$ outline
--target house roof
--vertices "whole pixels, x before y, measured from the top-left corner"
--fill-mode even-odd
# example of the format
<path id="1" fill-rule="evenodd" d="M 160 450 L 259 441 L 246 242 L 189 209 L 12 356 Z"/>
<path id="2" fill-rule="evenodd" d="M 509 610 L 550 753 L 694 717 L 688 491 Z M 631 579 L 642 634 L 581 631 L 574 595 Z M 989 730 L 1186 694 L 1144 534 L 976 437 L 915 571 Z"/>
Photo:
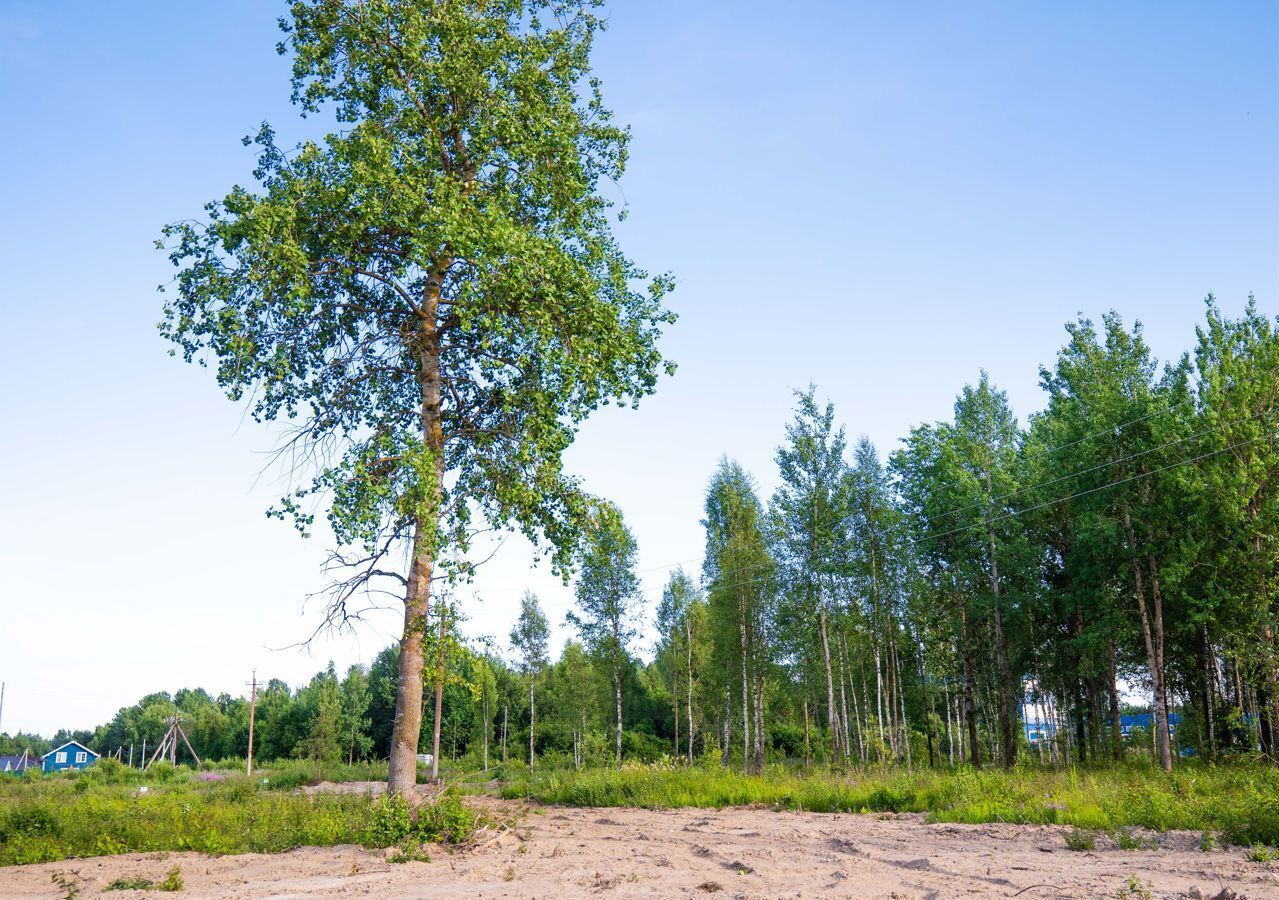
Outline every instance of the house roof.
<path id="1" fill-rule="evenodd" d="M 87 752 L 96 758 L 101 755 L 77 741 L 71 740 L 51 750 L 47 753 L 41 756 L 42 760 L 68 747 L 75 746 Z"/>
<path id="2" fill-rule="evenodd" d="M 35 757 L 27 752 L 19 755 L 6 755 L 0 756 L 0 771 L 11 771 L 24 769 L 28 766 L 33 766 L 37 765 L 37 761 Z"/>

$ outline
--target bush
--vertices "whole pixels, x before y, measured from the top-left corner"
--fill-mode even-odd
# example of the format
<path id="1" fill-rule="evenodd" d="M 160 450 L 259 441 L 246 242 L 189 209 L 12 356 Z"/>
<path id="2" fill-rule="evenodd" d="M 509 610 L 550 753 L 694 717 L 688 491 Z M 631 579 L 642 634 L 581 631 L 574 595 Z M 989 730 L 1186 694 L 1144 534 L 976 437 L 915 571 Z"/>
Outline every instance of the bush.
<path id="1" fill-rule="evenodd" d="M 382 848 L 398 844 L 406 839 L 412 830 L 412 821 L 408 804 L 402 797 L 394 796 L 388 797 L 384 796 L 373 805 L 371 820 L 361 842 L 367 847 Z"/>
<path id="2" fill-rule="evenodd" d="M 793 759 L 802 758 L 804 753 L 804 730 L 802 726 L 777 723 L 769 727 L 769 739 L 772 749 L 786 758 Z"/>

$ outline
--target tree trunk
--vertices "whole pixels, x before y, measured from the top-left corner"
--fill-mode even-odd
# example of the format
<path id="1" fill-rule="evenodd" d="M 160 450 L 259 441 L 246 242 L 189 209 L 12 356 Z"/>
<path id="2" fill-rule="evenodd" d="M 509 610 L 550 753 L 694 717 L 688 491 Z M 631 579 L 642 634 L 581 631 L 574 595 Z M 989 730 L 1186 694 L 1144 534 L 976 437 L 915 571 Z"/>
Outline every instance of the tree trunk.
<path id="1" fill-rule="evenodd" d="M 687 686 L 688 748 L 688 762 L 691 767 L 693 760 L 693 742 L 694 738 L 693 721 L 693 671 L 691 627 L 685 614 L 685 625 L 687 644 L 687 655 L 688 675 Z"/>
<path id="2" fill-rule="evenodd" d="M 1016 764 L 1017 744 L 1013 728 L 1011 691 L 1013 687 L 1009 666 L 1007 645 L 1003 627 L 1001 605 L 1001 586 L 993 525 L 988 520 L 987 527 L 988 546 L 990 555 L 990 576 L 993 604 L 993 616 L 996 646 L 996 660 L 999 678 L 998 692 L 999 714 L 1004 767 L 1009 770 Z M 990 491 L 990 476 L 987 472 L 987 486 Z"/>
<path id="3" fill-rule="evenodd" d="M 431 455 L 435 481 L 429 488 L 427 507 L 416 511 L 412 555 L 406 586 L 404 626 L 400 644 L 395 711 L 388 767 L 388 792 L 396 795 L 411 790 L 417 782 L 416 758 L 420 739 L 424 666 L 423 643 L 429 610 L 430 586 L 435 562 L 433 540 L 443 486 L 444 469 L 439 337 L 437 325 L 437 312 L 444 275 L 451 264 L 451 260 L 428 273 L 421 312 L 419 332 L 414 343 L 418 364 L 418 379 L 424 446 Z"/>
<path id="4" fill-rule="evenodd" d="M 923 648 L 918 635 L 915 635 L 914 640 L 916 645 L 920 684 L 923 700 L 923 707 L 926 724 L 926 736 L 930 770 L 936 766 L 936 752 L 934 746 L 934 727 L 935 707 L 932 693 L 928 690 L 926 673 L 923 655 Z"/>
<path id="5" fill-rule="evenodd" d="M 622 763 L 622 734 L 623 728 L 622 705 L 621 678 L 620 662 L 614 662 L 614 677 L 616 708 L 616 767 L 620 770 Z"/>
<path id="6" fill-rule="evenodd" d="M 677 762 L 681 758 L 680 729 L 680 719 L 679 688 L 677 678 L 673 678 L 674 725 L 674 758 Z"/>
<path id="7" fill-rule="evenodd" d="M 423 639 L 429 607 L 429 590 L 431 567 L 428 554 L 424 551 L 415 555 L 410 567 L 405 608 L 405 620 L 399 655 L 395 712 L 388 767 L 388 791 L 397 794 L 412 790 L 417 782 L 416 759 L 421 731 L 424 656 Z"/>
<path id="8" fill-rule="evenodd" d="M 904 693 L 901 677 L 901 666 L 900 655 L 896 648 L 895 640 L 893 652 L 897 695 L 899 704 L 901 734 L 900 743 L 904 745 L 908 771 L 913 768 L 913 760 L 909 737 L 909 728 L 907 720 Z"/>
<path id="9" fill-rule="evenodd" d="M 1205 726 L 1204 733 L 1204 756 L 1210 760 L 1216 755 L 1215 722 L 1214 678 L 1212 673 L 1215 668 L 1215 655 L 1209 635 L 1207 623 L 1201 625 L 1201 632 L 1203 641 L 1201 675 L 1203 682 L 1203 713 Z"/>
<path id="10" fill-rule="evenodd" d="M 745 646 L 743 646 L 742 668 L 742 713 L 743 735 L 743 772 L 750 773 L 751 729 L 751 724 L 749 710 L 749 695 L 747 673 L 747 664 L 745 654 Z M 743 630 L 743 645 L 745 641 Z"/>
<path id="11" fill-rule="evenodd" d="M 970 646 L 966 612 L 966 601 L 961 589 L 960 595 L 961 633 L 964 644 L 961 650 L 963 685 L 963 718 L 967 728 L 970 762 L 974 768 L 980 768 L 980 754 L 977 730 L 976 713 L 973 691 L 973 674 L 969 650 Z"/>
<path id="12" fill-rule="evenodd" d="M 1108 691 L 1112 758 L 1117 762 L 1123 761 L 1124 753 L 1121 719 L 1117 686 L 1117 673 L 1116 650 L 1113 640 L 1107 642 L 1108 682 Z"/>
<path id="13" fill-rule="evenodd" d="M 819 582 L 818 595 L 819 629 L 822 647 L 827 689 L 827 721 L 829 732 L 829 742 L 832 760 L 836 755 L 839 715 L 836 707 L 833 674 L 829 642 L 826 613 L 821 593 L 821 587 Z"/>
<path id="14" fill-rule="evenodd" d="M 535 674 L 530 671 L 530 728 L 529 751 L 529 763 L 530 771 L 533 770 L 535 763 Z"/>
<path id="15" fill-rule="evenodd" d="M 877 638 L 872 636 L 871 640 L 876 673 L 876 707 L 878 731 L 881 752 L 885 743 L 884 734 L 884 689 L 881 659 L 882 655 Z"/>
<path id="16" fill-rule="evenodd" d="M 804 740 L 804 753 L 803 762 L 806 770 L 810 765 L 810 734 L 809 711 L 809 703 L 807 695 L 803 699 Z"/>
<path id="17" fill-rule="evenodd" d="M 721 750 L 722 766 L 727 769 L 730 759 L 731 719 L 731 688 L 726 685 L 725 690 L 725 705 L 722 726 L 722 745 Z"/>
<path id="18" fill-rule="evenodd" d="M 1142 567 L 1138 557 L 1135 531 L 1132 525 L 1128 503 L 1124 500 L 1121 510 L 1122 521 L 1128 546 L 1136 596 L 1152 682 L 1152 702 L 1155 715 L 1155 751 L 1160 764 L 1164 771 L 1171 771 L 1172 763 L 1167 731 L 1167 718 L 1164 706 L 1162 610 L 1160 600 L 1155 600 L 1154 622 L 1147 604 Z M 1153 570 L 1153 560 L 1148 556 L 1148 560 Z"/>

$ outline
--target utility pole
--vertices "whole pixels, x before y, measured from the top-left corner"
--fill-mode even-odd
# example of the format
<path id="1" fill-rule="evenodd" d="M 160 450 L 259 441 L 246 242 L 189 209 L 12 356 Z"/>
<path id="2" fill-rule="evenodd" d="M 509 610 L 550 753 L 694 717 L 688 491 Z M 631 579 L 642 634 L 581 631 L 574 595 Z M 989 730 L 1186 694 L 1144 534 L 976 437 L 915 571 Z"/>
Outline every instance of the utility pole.
<path id="1" fill-rule="evenodd" d="M 251 777 L 252 772 L 254 729 L 256 698 L 256 669 L 252 669 L 252 679 L 250 683 L 251 689 L 251 703 L 248 742 L 248 748 L 246 770 L 246 774 Z"/>
<path id="2" fill-rule="evenodd" d="M 3 714 L 4 697 L 5 689 L 5 683 L 0 681 L 0 722 L 2 722 Z M 4 733 L 1 730 L 0 733 Z"/>

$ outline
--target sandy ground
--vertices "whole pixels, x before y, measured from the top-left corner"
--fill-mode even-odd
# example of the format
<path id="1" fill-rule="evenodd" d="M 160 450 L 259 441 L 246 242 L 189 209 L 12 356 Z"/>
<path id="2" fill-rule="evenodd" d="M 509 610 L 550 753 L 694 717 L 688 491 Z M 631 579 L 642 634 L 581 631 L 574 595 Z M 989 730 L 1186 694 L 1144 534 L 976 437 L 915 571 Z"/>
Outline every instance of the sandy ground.
<path id="1" fill-rule="evenodd" d="M 1035 826 L 927 824 L 916 815 L 833 815 L 748 809 L 663 811 L 553 808 L 522 810 L 503 805 L 496 811 L 519 815 L 515 828 L 484 834 L 474 849 L 450 852 L 434 849 L 431 862 L 389 863 L 389 851 L 370 852 L 354 847 L 308 848 L 282 854 L 210 857 L 192 853 L 138 854 L 0 869 L 0 897 L 67 897 L 51 879 L 55 873 L 80 888 L 79 898 L 97 897 L 114 878 L 139 876 L 160 880 L 174 864 L 181 867 L 187 898 L 395 897 L 400 898 L 678 898 L 682 897 L 781 898 L 1117 897 L 1133 898 L 1279 898 L 1279 863 L 1250 863 L 1241 849 L 1201 852 L 1197 833 L 1160 834 L 1158 849 L 1138 851 L 1099 848 L 1088 853 L 1067 850 L 1061 828 Z M 111 892 L 105 897 L 171 897 L 169 893 Z M 1126 890 L 1133 875 L 1139 884 L 1136 892 Z"/>

